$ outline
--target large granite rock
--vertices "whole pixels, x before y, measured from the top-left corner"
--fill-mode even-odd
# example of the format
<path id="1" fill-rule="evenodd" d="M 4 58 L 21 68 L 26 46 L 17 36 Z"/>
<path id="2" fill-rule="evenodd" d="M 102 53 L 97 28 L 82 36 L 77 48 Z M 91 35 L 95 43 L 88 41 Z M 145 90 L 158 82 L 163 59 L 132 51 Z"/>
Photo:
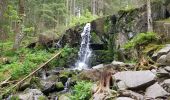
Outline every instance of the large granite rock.
<path id="1" fill-rule="evenodd" d="M 156 53 L 153 54 L 152 59 L 155 60 L 155 61 L 163 55 L 166 55 L 169 51 L 170 53 L 170 44 L 167 44 L 167 45 Z"/>
<path id="2" fill-rule="evenodd" d="M 170 51 L 168 54 L 164 55 L 161 56 L 157 61 L 158 64 L 160 65 L 164 65 L 169 66 L 170 64 Z"/>
<path id="3" fill-rule="evenodd" d="M 162 55 L 159 59 L 158 57 L 157 63 L 160 65 L 166 65 L 166 55 Z"/>
<path id="4" fill-rule="evenodd" d="M 156 83 L 152 85 L 146 89 L 145 96 L 146 98 L 155 99 L 159 97 L 165 97 L 169 95 L 169 93 L 168 93 L 157 83 Z"/>
<path id="5" fill-rule="evenodd" d="M 113 75 L 113 79 L 115 79 L 117 81 L 123 81 L 125 86 L 128 88 L 134 88 L 132 89 L 137 88 L 144 86 L 150 85 L 155 81 L 156 75 L 151 72 L 152 71 L 146 70 L 148 71 L 127 71 L 119 72 Z"/>

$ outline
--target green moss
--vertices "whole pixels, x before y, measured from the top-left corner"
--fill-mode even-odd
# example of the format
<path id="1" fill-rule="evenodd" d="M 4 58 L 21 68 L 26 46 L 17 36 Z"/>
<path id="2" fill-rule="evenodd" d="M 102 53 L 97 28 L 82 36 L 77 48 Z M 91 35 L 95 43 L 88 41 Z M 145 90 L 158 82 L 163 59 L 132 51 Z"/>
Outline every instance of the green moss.
<path id="1" fill-rule="evenodd" d="M 133 48 L 137 46 L 151 42 L 155 40 L 157 40 L 156 35 L 156 34 L 152 32 L 148 32 L 146 33 L 140 33 L 137 35 L 131 40 L 123 46 L 126 50 L 127 49 Z"/>
<path id="2" fill-rule="evenodd" d="M 56 88 L 58 89 L 62 89 L 60 90 L 64 89 L 64 86 L 62 82 L 57 82 L 56 84 Z"/>
<path id="3" fill-rule="evenodd" d="M 38 100 L 49 100 L 44 96 L 40 96 L 39 95 Z"/>
<path id="4" fill-rule="evenodd" d="M 151 51 L 154 50 L 156 52 L 163 48 L 165 45 L 161 44 L 157 44 L 151 43 L 146 46 L 145 47 L 143 51 L 144 54 L 146 54 Z"/>

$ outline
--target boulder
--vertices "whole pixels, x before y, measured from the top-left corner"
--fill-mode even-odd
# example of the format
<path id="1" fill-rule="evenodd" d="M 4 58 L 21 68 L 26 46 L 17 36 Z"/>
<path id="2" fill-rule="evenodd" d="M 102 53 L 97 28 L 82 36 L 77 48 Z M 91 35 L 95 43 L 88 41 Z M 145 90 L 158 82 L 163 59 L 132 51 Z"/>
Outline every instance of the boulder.
<path id="1" fill-rule="evenodd" d="M 100 65 L 97 65 L 91 68 L 96 69 L 103 68 L 105 66 L 102 64 L 98 64 Z"/>
<path id="2" fill-rule="evenodd" d="M 43 97 L 41 96 L 45 97 L 41 91 L 37 89 L 28 89 L 26 90 L 22 93 L 17 95 L 19 98 L 19 100 L 36 100 L 34 99 L 39 100 L 39 98 Z"/>
<path id="3" fill-rule="evenodd" d="M 119 66 L 117 67 L 122 66 L 120 67 L 127 65 L 125 63 L 117 61 L 113 61 L 112 64 L 114 66 Z"/>
<path id="4" fill-rule="evenodd" d="M 128 97 L 119 97 L 115 100 L 136 100 Z"/>
<path id="5" fill-rule="evenodd" d="M 120 67 L 126 67 L 127 69 L 131 69 L 135 68 L 135 64 L 126 63 L 117 61 L 114 61 L 111 63 L 115 70 L 116 68 L 117 70 L 122 68 Z"/>
<path id="6" fill-rule="evenodd" d="M 170 72 L 170 66 L 166 66 L 164 69 L 169 72 Z"/>
<path id="7" fill-rule="evenodd" d="M 170 52 L 169 52 L 166 57 L 166 62 L 167 64 L 165 65 L 169 66 L 170 64 Z"/>
<path id="8" fill-rule="evenodd" d="M 158 73 L 159 77 L 169 77 L 169 75 L 170 75 L 168 71 L 167 72 L 164 68 L 159 68 L 157 71 L 157 75 Z"/>
<path id="9" fill-rule="evenodd" d="M 162 55 L 159 59 L 158 57 L 157 63 L 160 65 L 166 65 L 166 55 Z"/>
<path id="10" fill-rule="evenodd" d="M 43 81 L 41 82 L 42 88 L 42 92 L 45 94 L 49 94 L 51 92 L 56 91 L 56 87 L 54 82 L 49 82 Z"/>
<path id="11" fill-rule="evenodd" d="M 56 90 L 59 91 L 64 90 L 64 86 L 62 82 L 57 82 L 56 85 Z"/>
<path id="12" fill-rule="evenodd" d="M 163 81 L 161 85 L 166 91 L 170 93 L 170 79 L 167 79 Z"/>
<path id="13" fill-rule="evenodd" d="M 138 93 L 134 92 L 130 90 L 123 90 L 125 91 L 121 91 L 120 95 L 123 96 L 130 97 L 136 100 L 144 100 L 144 96 Z"/>
<path id="14" fill-rule="evenodd" d="M 147 70 L 145 71 L 127 71 L 119 72 L 113 75 L 113 79 L 115 79 L 117 81 L 123 81 L 125 84 L 127 88 L 137 89 L 137 88 L 153 84 L 154 80 L 155 82 L 156 75 L 151 72 L 152 71 Z"/>
<path id="15" fill-rule="evenodd" d="M 166 55 L 169 51 L 170 53 L 170 44 L 165 44 L 167 45 L 156 53 L 154 53 L 152 57 L 154 61 L 155 60 L 156 62 L 156 58 L 157 59 L 163 55 Z"/>
<path id="16" fill-rule="evenodd" d="M 94 81 L 98 81 L 100 77 L 100 71 L 96 69 L 90 69 L 92 70 L 88 69 L 90 70 L 83 70 L 78 76 L 77 75 L 78 79 L 83 80 L 89 80 Z"/>
<path id="17" fill-rule="evenodd" d="M 79 80 L 87 80 L 90 81 L 88 80 L 95 81 L 99 81 L 101 78 L 102 73 L 108 73 L 112 74 L 116 72 L 115 69 L 115 67 L 111 64 L 107 64 L 106 66 L 105 64 L 103 68 L 95 69 L 90 69 L 84 70 L 77 76 Z"/>
<path id="18" fill-rule="evenodd" d="M 169 93 L 168 93 L 157 83 L 156 83 L 152 85 L 146 89 L 145 96 L 146 98 L 155 99 L 159 97 L 164 97 L 169 95 Z"/>

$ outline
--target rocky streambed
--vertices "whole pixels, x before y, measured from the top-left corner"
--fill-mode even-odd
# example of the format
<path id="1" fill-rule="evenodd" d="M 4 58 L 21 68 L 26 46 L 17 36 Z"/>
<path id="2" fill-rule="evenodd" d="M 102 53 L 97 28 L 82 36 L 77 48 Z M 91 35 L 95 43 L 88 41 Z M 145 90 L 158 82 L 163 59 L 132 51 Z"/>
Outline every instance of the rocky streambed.
<path id="1" fill-rule="evenodd" d="M 84 80 L 93 82 L 93 87 L 91 90 L 93 94 L 92 95 L 91 100 L 170 100 L 170 59 L 169 61 L 170 55 L 170 46 L 168 43 L 165 47 L 156 53 L 153 54 L 152 59 L 157 63 L 153 65 L 148 65 L 149 70 L 135 70 L 138 64 L 132 64 L 116 61 L 111 62 L 113 63 L 107 64 L 100 64 L 91 68 L 92 69 L 83 70 L 79 71 L 77 70 L 61 68 L 57 68 L 52 70 L 42 70 L 33 77 L 29 79 L 19 86 L 18 91 L 9 96 L 6 100 L 13 100 L 12 98 L 16 97 L 20 100 L 71 100 L 67 94 L 72 94 L 72 88 L 70 88 L 76 84 L 76 82 Z M 82 100 L 78 98 L 77 98 L 77 100 Z"/>

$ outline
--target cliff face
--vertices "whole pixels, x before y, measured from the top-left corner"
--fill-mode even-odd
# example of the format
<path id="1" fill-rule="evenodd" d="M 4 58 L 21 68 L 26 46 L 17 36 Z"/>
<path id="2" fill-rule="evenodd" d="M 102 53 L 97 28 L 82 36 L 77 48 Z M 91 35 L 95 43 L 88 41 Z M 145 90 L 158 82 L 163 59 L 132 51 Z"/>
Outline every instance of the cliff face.
<path id="1" fill-rule="evenodd" d="M 146 5 L 142 6 L 143 7 L 133 9 L 125 10 L 120 10 L 117 15 L 112 15 L 94 20 L 94 21 L 91 22 L 90 21 L 92 30 L 91 31 L 92 38 L 91 39 L 91 47 L 96 55 L 93 59 L 93 61 L 96 63 L 94 64 L 102 63 L 106 63 L 114 59 L 115 49 L 119 48 L 121 46 L 126 43 L 129 39 L 133 38 L 136 34 L 138 34 L 142 32 L 146 32 L 147 30 L 147 12 Z M 63 45 L 67 44 L 73 47 L 79 47 L 81 39 L 81 37 L 80 35 L 83 29 L 83 26 L 86 24 L 82 24 L 66 30 L 66 35 L 65 33 L 61 41 L 62 46 L 65 46 Z M 151 4 L 152 8 L 152 15 L 153 21 L 159 20 L 162 19 L 169 17 L 170 13 L 169 15 L 168 9 L 169 2 L 164 3 L 160 2 L 155 2 Z M 109 57 L 106 56 L 109 55 L 113 55 Z M 155 31 L 157 28 L 157 27 L 153 27 L 156 28 Z"/>

